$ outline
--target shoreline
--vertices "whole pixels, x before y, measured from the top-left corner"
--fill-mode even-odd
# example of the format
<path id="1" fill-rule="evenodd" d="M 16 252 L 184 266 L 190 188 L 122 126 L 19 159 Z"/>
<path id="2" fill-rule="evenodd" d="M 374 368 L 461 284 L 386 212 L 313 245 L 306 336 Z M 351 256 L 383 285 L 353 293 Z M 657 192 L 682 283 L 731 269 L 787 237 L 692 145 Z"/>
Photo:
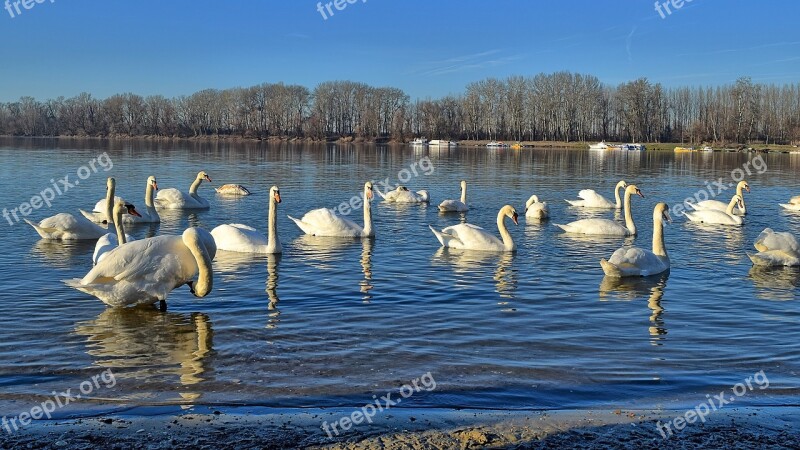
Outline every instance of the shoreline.
<path id="1" fill-rule="evenodd" d="M 744 449 L 765 446 L 773 448 L 798 448 L 800 437 L 796 431 L 800 421 L 800 410 L 794 407 L 750 407 L 716 411 L 708 416 L 704 423 L 693 423 L 665 438 L 659 432 L 657 426 L 685 414 L 684 410 L 612 410 L 608 409 L 531 411 L 395 408 L 376 415 L 372 424 L 357 425 L 344 434 L 324 433 L 322 422 L 331 423 L 351 414 L 355 409 L 270 409 L 241 407 L 225 409 L 199 406 L 178 414 L 145 408 L 135 408 L 123 414 L 104 414 L 81 418 L 37 421 L 15 434 L 0 431 L 0 447 L 79 449 L 107 446 L 155 449 L 186 448 L 216 449 L 223 448 L 328 448 L 332 449 L 405 448 L 415 449 L 434 448 L 618 448 L 623 449 L 656 448 L 668 449 L 704 447 Z"/>

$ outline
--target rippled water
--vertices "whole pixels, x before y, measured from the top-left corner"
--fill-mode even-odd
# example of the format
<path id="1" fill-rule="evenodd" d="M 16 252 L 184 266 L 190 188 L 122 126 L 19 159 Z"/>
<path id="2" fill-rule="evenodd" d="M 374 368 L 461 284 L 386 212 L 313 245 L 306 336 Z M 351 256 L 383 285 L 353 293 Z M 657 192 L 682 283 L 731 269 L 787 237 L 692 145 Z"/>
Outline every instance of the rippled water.
<path id="1" fill-rule="evenodd" d="M 292 406 L 357 405 L 430 372 L 437 389 L 412 396 L 403 405 L 455 407 L 526 408 L 693 405 L 763 369 L 771 384 L 737 399 L 740 404 L 796 404 L 800 338 L 797 301 L 800 272 L 794 269 L 754 270 L 745 253 L 765 226 L 800 235 L 800 214 L 782 213 L 777 204 L 798 193 L 799 155 L 762 155 L 767 171 L 747 177 L 751 185 L 746 223 L 742 229 L 698 227 L 679 217 L 665 231 L 673 268 L 668 276 L 619 282 L 604 278 L 598 262 L 623 244 L 623 239 L 568 238 L 552 225 L 591 216 L 564 203 L 583 188 L 595 188 L 608 197 L 619 178 L 637 183 L 647 197 L 633 200 L 639 234 L 634 244 L 650 247 L 653 205 L 659 200 L 674 205 L 720 176 L 729 183 L 732 171 L 753 159 L 753 154 L 602 153 L 571 150 L 488 150 L 481 148 L 416 151 L 410 147 L 77 141 L 0 140 L 2 207 L 11 209 L 67 174 L 74 180 L 79 167 L 106 151 L 113 161 L 113 169 L 96 173 L 30 216 L 34 219 L 90 207 L 105 194 L 105 176 L 116 176 L 118 194 L 141 205 L 146 177 L 156 174 L 160 187 L 187 188 L 198 170 L 207 170 L 216 185 L 235 182 L 250 187 L 254 195 L 239 199 L 220 199 L 207 184 L 199 192 L 211 202 L 211 210 L 188 214 L 164 214 L 161 226 L 128 229 L 136 237 L 178 233 L 191 224 L 211 228 L 221 223 L 242 222 L 265 231 L 269 186 L 281 186 L 279 233 L 285 249 L 282 257 L 217 254 L 214 291 L 204 299 L 194 299 L 185 287 L 172 292 L 167 313 L 152 309 L 112 310 L 95 299 L 65 286 L 61 280 L 82 276 L 90 269 L 93 243 L 42 242 L 29 225 L 3 223 L 0 268 L 4 294 L 0 328 L 0 406 L 12 413 L 111 368 L 118 384 L 91 393 L 93 401 L 112 408 L 141 405 L 190 404 Z M 359 193 L 366 179 L 397 181 L 399 173 L 430 157 L 433 174 L 419 173 L 405 185 L 431 191 L 432 206 L 374 205 L 376 240 L 341 240 L 305 237 L 286 217 L 320 207 L 333 207 Z M 510 202 L 522 213 L 525 200 L 534 192 L 551 205 L 551 223 L 510 226 L 519 251 L 502 255 L 442 251 L 427 225 L 439 228 L 464 220 L 493 230 L 498 207 Z M 470 211 L 464 215 L 440 215 L 434 205 L 445 198 L 458 198 L 460 179 L 468 179 Z"/>

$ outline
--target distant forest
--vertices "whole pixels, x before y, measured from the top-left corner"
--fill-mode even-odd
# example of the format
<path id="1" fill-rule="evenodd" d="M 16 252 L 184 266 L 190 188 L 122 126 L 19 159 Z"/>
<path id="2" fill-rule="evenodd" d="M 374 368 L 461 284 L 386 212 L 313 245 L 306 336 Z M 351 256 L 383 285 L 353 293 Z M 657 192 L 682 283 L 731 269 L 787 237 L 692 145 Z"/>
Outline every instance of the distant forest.
<path id="1" fill-rule="evenodd" d="M 420 135 L 432 139 L 542 141 L 597 141 L 750 143 L 785 144 L 800 142 L 800 84 L 776 85 L 757 84 L 744 76 L 730 86 L 666 88 L 642 78 L 615 86 L 604 84 L 595 76 L 560 72 L 529 77 L 491 78 L 469 84 L 461 95 L 412 102 L 404 90 L 388 87 L 375 87 L 353 81 L 332 81 L 319 84 L 312 90 L 304 86 L 267 83 L 247 88 L 209 89 L 171 99 L 158 95 L 145 97 L 127 92 L 99 100 L 86 92 L 74 97 L 41 101 L 27 96 L 11 103 L 0 103 L 0 135 L 27 136 L 74 136 L 125 137 L 148 136 L 179 137 L 306 138 L 318 140 L 343 138 L 404 141 Z"/>

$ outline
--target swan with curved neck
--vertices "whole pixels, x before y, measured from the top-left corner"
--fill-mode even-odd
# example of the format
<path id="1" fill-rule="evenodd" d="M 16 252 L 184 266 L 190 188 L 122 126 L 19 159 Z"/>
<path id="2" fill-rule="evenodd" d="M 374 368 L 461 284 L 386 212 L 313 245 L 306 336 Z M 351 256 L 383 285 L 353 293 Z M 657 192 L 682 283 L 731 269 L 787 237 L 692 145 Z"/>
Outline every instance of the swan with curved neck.
<path id="1" fill-rule="evenodd" d="M 759 252 L 755 254 L 748 253 L 748 256 L 754 265 L 763 266 L 800 266 L 800 245 L 795 237 L 791 233 L 785 232 L 774 232 L 771 228 L 766 228 L 755 240 L 754 246 Z"/>
<path id="2" fill-rule="evenodd" d="M 644 198 L 644 196 L 640 189 L 635 185 L 628 185 L 625 190 L 624 210 L 625 212 L 625 227 L 613 220 L 595 218 L 578 220 L 565 225 L 556 224 L 554 225 L 569 233 L 595 235 L 622 236 L 636 236 L 637 230 L 633 218 L 631 204 L 631 198 L 633 194 L 638 195 Z"/>
<path id="3" fill-rule="evenodd" d="M 364 226 L 362 227 L 349 219 L 337 215 L 331 210 L 324 208 L 316 209 L 308 212 L 300 219 L 288 216 L 303 232 L 309 235 L 336 237 L 374 237 L 375 233 L 373 229 L 371 207 L 371 201 L 373 198 L 373 183 L 369 181 L 364 184 L 363 197 L 363 208 Z"/>
<path id="4" fill-rule="evenodd" d="M 546 220 L 549 216 L 549 209 L 546 202 L 541 202 L 537 195 L 532 195 L 526 203 L 525 214 L 526 219 L 533 220 Z"/>
<path id="5" fill-rule="evenodd" d="M 107 224 L 109 229 L 112 229 L 113 219 L 113 210 L 114 206 L 117 201 L 123 201 L 122 198 L 115 196 L 116 180 L 112 177 L 108 177 L 107 182 L 106 196 L 97 202 L 92 212 L 90 212 L 80 209 L 79 210 L 82 215 L 89 220 L 95 223 L 103 224 Z"/>
<path id="6" fill-rule="evenodd" d="M 177 189 L 173 188 L 164 189 L 159 191 L 156 198 L 156 207 L 167 209 L 209 209 L 210 205 L 207 200 L 200 196 L 197 191 L 203 181 L 211 182 L 211 179 L 205 171 L 200 171 L 191 185 L 188 194 Z"/>
<path id="7" fill-rule="evenodd" d="M 113 220 L 116 230 L 116 234 L 110 233 L 103 236 L 97 241 L 93 255 L 93 262 L 95 266 L 112 250 L 121 245 L 133 240 L 131 236 L 125 234 L 123 223 L 123 216 L 130 215 L 135 217 L 140 215 L 132 204 L 125 203 L 122 199 L 115 203 L 113 210 Z"/>
<path id="8" fill-rule="evenodd" d="M 91 213 L 81 210 L 82 217 L 67 213 L 60 213 L 45 219 L 38 223 L 24 218 L 25 222 L 32 226 L 41 238 L 51 240 L 94 240 L 103 237 L 112 228 L 113 220 L 115 181 L 114 177 L 108 177 L 107 182 L 107 194 L 104 200 L 103 213 Z M 100 226 L 95 223 L 107 223 L 107 229 Z"/>
<path id="9" fill-rule="evenodd" d="M 734 215 L 733 211 L 736 206 L 743 208 L 743 198 L 736 193 L 732 198 L 725 211 L 711 210 L 702 210 L 683 213 L 690 221 L 700 223 L 723 225 L 743 226 L 744 220 L 741 216 Z"/>
<path id="10" fill-rule="evenodd" d="M 186 284 L 196 297 L 204 297 L 213 290 L 213 273 L 211 263 L 217 251 L 214 239 L 209 232 L 195 227 L 186 229 L 181 236 L 166 235 L 130 242 L 120 246 L 108 255 L 81 279 L 66 280 L 66 284 L 85 293 L 95 296 L 109 306 L 120 307 L 142 305 L 150 305 L 160 301 L 165 302 L 169 293 L 176 288 Z"/>
<path id="11" fill-rule="evenodd" d="M 218 226 L 211 231 L 219 250 L 230 251 L 244 253 L 277 254 L 282 252 L 282 248 L 277 231 L 277 206 L 281 201 L 280 189 L 276 186 L 272 186 L 270 190 L 268 221 L 267 225 L 268 235 L 260 234 L 255 228 L 241 224 L 226 224 Z"/>
<path id="12" fill-rule="evenodd" d="M 155 176 L 149 176 L 147 180 L 144 200 L 146 208 L 144 212 L 138 216 L 134 215 L 123 215 L 123 222 L 128 223 L 160 223 L 160 217 L 155 206 L 155 191 L 158 191 L 158 184 Z"/>
<path id="13" fill-rule="evenodd" d="M 461 180 L 460 184 L 461 190 L 461 195 L 460 200 L 445 200 L 439 204 L 438 208 L 442 212 L 465 212 L 469 210 L 469 206 L 467 204 L 467 184 L 466 180 Z"/>
<path id="14" fill-rule="evenodd" d="M 728 204 L 718 200 L 706 200 L 695 203 L 688 203 L 695 211 L 705 210 L 710 210 L 727 211 Z M 744 199 L 744 191 L 750 192 L 750 186 L 746 181 L 742 180 L 737 185 L 736 194 L 742 198 L 741 207 L 735 208 L 731 213 L 735 215 L 747 215 L 746 206 Z"/>
<path id="15" fill-rule="evenodd" d="M 616 184 L 614 192 L 615 196 L 615 203 L 611 202 L 595 191 L 591 189 L 586 189 L 579 191 L 578 196 L 582 200 L 564 200 L 572 206 L 581 207 L 594 208 L 615 209 L 619 209 L 623 207 L 619 192 L 621 189 L 625 189 L 629 186 L 623 179 Z"/>
<path id="16" fill-rule="evenodd" d="M 652 243 L 652 251 L 645 250 L 635 247 L 624 247 L 616 250 L 608 260 L 603 259 L 599 262 L 606 276 L 615 277 L 648 276 L 659 274 L 670 269 L 670 260 L 664 242 L 664 222 L 671 222 L 668 206 L 662 202 L 655 206 L 653 214 L 653 221 L 654 227 Z"/>
<path id="17" fill-rule="evenodd" d="M 498 252 L 503 251 L 516 251 L 516 246 L 505 224 L 505 218 L 509 217 L 517 226 L 518 222 L 518 215 L 515 209 L 511 205 L 506 205 L 498 211 L 497 220 L 497 225 L 501 238 L 499 239 L 482 228 L 471 224 L 459 224 L 445 228 L 440 232 L 430 226 L 429 227 L 443 247 L 457 249 Z"/>

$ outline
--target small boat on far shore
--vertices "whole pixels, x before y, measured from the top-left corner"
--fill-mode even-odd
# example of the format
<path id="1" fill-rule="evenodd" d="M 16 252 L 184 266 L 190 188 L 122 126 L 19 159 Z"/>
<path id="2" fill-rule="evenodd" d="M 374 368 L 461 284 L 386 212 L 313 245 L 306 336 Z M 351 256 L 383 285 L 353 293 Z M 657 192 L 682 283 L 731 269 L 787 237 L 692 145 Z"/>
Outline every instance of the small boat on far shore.
<path id="1" fill-rule="evenodd" d="M 675 153 L 679 153 L 696 152 L 697 150 L 693 147 L 685 147 L 677 146 L 673 149 Z"/>
<path id="2" fill-rule="evenodd" d="M 600 142 L 595 144 L 590 144 L 589 147 L 590 150 L 607 150 L 611 147 L 603 141 Z"/>
<path id="3" fill-rule="evenodd" d="M 447 147 L 453 146 L 457 146 L 457 143 L 453 141 L 445 140 L 432 140 L 428 142 L 428 145 L 432 146 Z"/>
<path id="4" fill-rule="evenodd" d="M 417 146 L 424 146 L 428 145 L 428 140 L 424 138 L 416 138 L 410 142 L 410 145 Z"/>
<path id="5" fill-rule="evenodd" d="M 487 147 L 499 148 L 504 147 L 509 147 L 509 144 L 507 144 L 501 141 L 497 141 L 493 140 L 486 144 Z"/>

